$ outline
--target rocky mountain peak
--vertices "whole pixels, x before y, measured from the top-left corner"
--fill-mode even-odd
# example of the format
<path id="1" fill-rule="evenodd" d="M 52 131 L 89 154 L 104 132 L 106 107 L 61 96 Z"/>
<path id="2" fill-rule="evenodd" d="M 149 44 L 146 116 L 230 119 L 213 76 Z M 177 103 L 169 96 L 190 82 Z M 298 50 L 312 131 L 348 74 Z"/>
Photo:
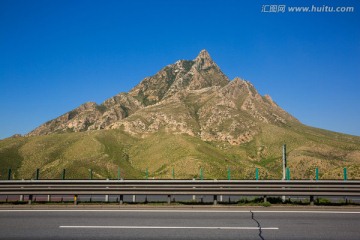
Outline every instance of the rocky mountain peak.
<path id="1" fill-rule="evenodd" d="M 42 135 L 60 132 L 74 132 L 105 129 L 113 129 L 120 128 L 131 134 L 143 136 L 162 130 L 167 132 L 184 133 L 193 136 L 197 136 L 206 141 L 226 141 L 235 145 L 251 141 L 255 135 L 259 133 L 261 124 L 271 124 L 279 126 L 297 121 L 274 103 L 270 97 L 260 95 L 251 83 L 238 77 L 231 81 L 222 72 L 206 50 L 202 50 L 194 60 L 180 60 L 161 69 L 158 73 L 144 79 L 128 93 L 121 93 L 105 101 L 99 105 L 92 102 L 86 103 L 75 109 L 61 116 L 42 125 L 28 135 Z"/>
<path id="2" fill-rule="evenodd" d="M 175 95 L 182 91 L 193 90 L 198 90 L 204 88 L 216 86 L 225 86 L 230 80 L 222 73 L 220 69 L 212 59 L 206 50 L 202 50 L 194 60 L 180 60 L 161 69 L 158 73 L 153 76 L 146 78 L 130 91 L 129 94 L 147 106 L 159 103 L 161 100 L 166 99 Z"/>
<path id="3" fill-rule="evenodd" d="M 210 56 L 210 55 L 206 49 L 203 49 L 203 51 L 202 49 L 196 58 L 195 61 L 198 60 L 202 59 L 205 60 L 212 61 L 212 60 Z"/>
<path id="4" fill-rule="evenodd" d="M 204 70 L 213 67 L 218 68 L 218 67 L 212 59 L 207 51 L 204 48 L 194 60 L 195 63 L 194 66 L 196 68 L 199 70 Z"/>

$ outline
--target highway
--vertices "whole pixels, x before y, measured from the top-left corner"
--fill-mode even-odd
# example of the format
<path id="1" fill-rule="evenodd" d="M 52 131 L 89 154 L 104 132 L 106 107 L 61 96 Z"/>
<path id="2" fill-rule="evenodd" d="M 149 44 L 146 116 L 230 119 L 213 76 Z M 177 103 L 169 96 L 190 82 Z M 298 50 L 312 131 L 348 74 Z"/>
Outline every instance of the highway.
<path id="1" fill-rule="evenodd" d="M 143 209 L 127 208 L 78 208 L 74 207 L 70 208 L 59 207 L 47 209 L 16 207 L 9 208 L 2 206 L 0 210 L 0 239 L 360 239 L 360 208 L 333 209 L 315 208 L 263 208 L 259 207 L 247 208 L 207 208 L 203 207 L 197 208 L 147 208 Z"/>

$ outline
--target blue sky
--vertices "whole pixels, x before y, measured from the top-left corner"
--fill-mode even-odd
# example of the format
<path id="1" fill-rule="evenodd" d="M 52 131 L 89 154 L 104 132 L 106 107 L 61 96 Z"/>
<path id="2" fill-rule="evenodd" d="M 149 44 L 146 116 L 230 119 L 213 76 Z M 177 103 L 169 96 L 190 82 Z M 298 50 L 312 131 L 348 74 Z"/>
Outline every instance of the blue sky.
<path id="1" fill-rule="evenodd" d="M 41 124 L 89 101 L 100 103 L 117 93 L 129 91 L 145 77 L 153 75 L 163 67 L 180 59 L 194 59 L 202 49 L 207 49 L 214 60 L 231 80 L 237 76 L 252 82 L 261 94 L 269 94 L 280 106 L 307 125 L 360 136 L 360 26 L 360 2 L 356 0 L 314 0 L 310 1 L 284 0 L 241 0 L 202 1 L 198 0 L 166 1 L 151 0 L 145 1 L 127 0 L 105 1 L 27 0 L 0 0 L 0 106 L 1 110 L 0 125 L 0 140 L 16 133 L 25 134 Z M 264 4 L 294 6 L 352 6 L 356 10 L 352 13 L 265 13 L 260 10 Z"/>

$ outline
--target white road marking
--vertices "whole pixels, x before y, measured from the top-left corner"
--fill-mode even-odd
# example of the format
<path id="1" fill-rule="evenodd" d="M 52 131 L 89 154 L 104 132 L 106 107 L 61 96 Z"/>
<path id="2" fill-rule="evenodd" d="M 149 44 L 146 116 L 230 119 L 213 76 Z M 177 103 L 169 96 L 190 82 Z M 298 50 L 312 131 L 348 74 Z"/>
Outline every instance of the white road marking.
<path id="1" fill-rule="evenodd" d="M 274 227 L 224 227 L 198 227 L 178 226 L 59 226 L 59 228 L 84 229 L 135 229 L 202 229 L 231 230 L 277 230 L 280 228 Z"/>
<path id="2" fill-rule="evenodd" d="M 162 209 L 158 210 L 142 209 L 7 209 L 5 210 L 0 210 L 0 212 L 135 212 L 164 213 L 230 213 L 250 213 L 250 211 L 248 210 L 234 211 L 228 210 L 230 211 L 222 210 L 168 210 Z"/>
<path id="3" fill-rule="evenodd" d="M 299 211 L 293 210 L 275 211 L 270 210 L 268 211 L 259 211 L 255 210 L 250 212 L 257 213 L 312 213 L 335 214 L 360 214 L 360 211 L 326 211 L 328 210 L 322 211 L 315 211 L 317 210 L 309 211 Z"/>
<path id="4" fill-rule="evenodd" d="M 203 210 L 199 209 L 199 210 L 194 209 L 192 210 L 186 210 L 178 209 L 180 210 L 166 209 L 109 209 L 0 209 L 0 213 L 3 212 L 112 212 L 116 213 L 121 212 L 133 212 L 148 213 L 146 212 L 153 213 L 251 213 L 250 210 Z M 271 210 L 252 210 L 251 212 L 256 213 L 311 213 L 334 214 L 360 214 L 360 211 L 330 211 L 324 210 L 325 211 L 318 210 L 320 211 L 312 210 Z"/>

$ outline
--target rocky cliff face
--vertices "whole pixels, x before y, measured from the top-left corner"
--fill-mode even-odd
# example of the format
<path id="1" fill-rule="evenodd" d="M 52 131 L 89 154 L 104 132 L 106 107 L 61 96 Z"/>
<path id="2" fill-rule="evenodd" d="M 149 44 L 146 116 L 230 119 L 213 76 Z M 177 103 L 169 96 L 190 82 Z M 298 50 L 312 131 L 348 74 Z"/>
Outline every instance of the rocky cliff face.
<path id="1" fill-rule="evenodd" d="M 42 125 L 28 135 L 42 135 L 60 132 L 75 131 L 84 131 L 104 129 L 115 129 L 120 128 L 131 134 L 144 137 L 149 134 L 159 131 L 163 131 L 175 133 L 184 133 L 195 136 L 207 141 L 225 141 L 235 145 L 250 141 L 260 132 L 263 124 L 270 124 L 280 126 L 290 125 L 299 122 L 279 107 L 269 96 L 261 96 L 250 82 L 236 78 L 231 81 L 223 74 L 206 50 L 202 50 L 198 56 L 192 61 L 180 60 L 173 64 L 167 66 L 151 77 L 147 77 L 128 93 L 121 93 L 107 100 L 100 105 L 93 103 L 86 103 L 75 109 L 61 116 Z"/>
<path id="2" fill-rule="evenodd" d="M 127 117 L 138 110 L 144 107 L 139 101 L 125 93 L 121 93 L 109 99 L 100 105 L 93 102 L 90 102 L 83 104 L 77 108 L 57 118 L 47 122 L 29 133 L 28 136 L 41 135 L 45 135 L 53 133 L 71 132 L 75 132 L 104 129 L 111 124 Z"/>

